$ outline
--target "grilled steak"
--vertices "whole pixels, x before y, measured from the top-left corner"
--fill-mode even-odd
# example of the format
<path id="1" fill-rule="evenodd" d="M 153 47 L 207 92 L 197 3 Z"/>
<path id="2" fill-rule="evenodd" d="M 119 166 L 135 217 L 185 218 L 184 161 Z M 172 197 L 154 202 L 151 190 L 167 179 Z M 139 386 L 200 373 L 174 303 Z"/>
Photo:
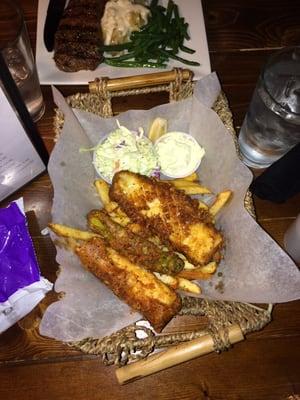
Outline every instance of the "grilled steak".
<path id="1" fill-rule="evenodd" d="M 100 22 L 104 11 L 104 7 L 107 0 L 70 0 L 61 20 L 55 36 L 54 55 L 54 59 L 58 68 L 63 71 L 68 72 L 75 72 L 81 70 L 93 70 L 101 63 L 103 56 L 98 49 L 102 43 L 102 36 Z"/>

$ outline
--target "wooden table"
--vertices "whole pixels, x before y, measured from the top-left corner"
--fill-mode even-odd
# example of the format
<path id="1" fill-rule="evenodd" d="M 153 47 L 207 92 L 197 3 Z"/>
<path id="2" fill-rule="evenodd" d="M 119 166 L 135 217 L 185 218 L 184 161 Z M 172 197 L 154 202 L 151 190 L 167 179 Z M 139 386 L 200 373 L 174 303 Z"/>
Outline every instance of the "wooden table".
<path id="1" fill-rule="evenodd" d="M 85 355 L 60 342 L 39 336 L 38 327 L 41 316 L 47 305 L 56 297 L 51 293 L 33 312 L 0 336 L 0 399 L 6 400 L 33 399 L 45 400 L 60 399 L 64 400 L 143 399 L 227 400 L 234 399 L 251 400 L 300 399 L 300 301 L 277 305 L 273 313 L 273 322 L 262 331 L 248 336 L 246 341 L 235 345 L 233 349 L 220 355 L 211 354 L 122 387 L 117 384 L 113 367 L 105 367 L 97 357 Z M 203 4 L 212 68 L 217 71 L 233 112 L 235 126 L 238 130 L 250 100 L 260 68 L 269 55 L 275 50 L 284 46 L 300 44 L 299 18 L 300 14 L 300 3 L 292 0 L 254 0 L 250 2 L 239 0 L 203 0 Z M 5 201 L 1 206 L 23 195 L 31 232 L 43 275 L 54 283 L 56 276 L 55 249 L 49 238 L 41 235 L 41 231 L 49 221 L 52 196 L 52 188 L 48 176 L 44 174 Z M 300 194 L 280 205 L 254 198 L 258 222 L 281 246 L 284 232 L 300 211 Z M 53 107 L 49 87 L 42 87 L 48 109 L 38 124 L 38 128 L 50 152 L 53 147 Z M 35 42 L 38 0 L 21 0 L 33 47 Z M 159 102 L 156 96 L 148 96 L 139 107 L 151 107 Z M 117 106 L 118 112 L 131 107 L 133 102 L 123 99 Z M 191 318 L 186 319 L 186 330 L 199 327 L 198 322 Z M 67 95 L 83 88 L 61 87 L 62 92 Z"/>

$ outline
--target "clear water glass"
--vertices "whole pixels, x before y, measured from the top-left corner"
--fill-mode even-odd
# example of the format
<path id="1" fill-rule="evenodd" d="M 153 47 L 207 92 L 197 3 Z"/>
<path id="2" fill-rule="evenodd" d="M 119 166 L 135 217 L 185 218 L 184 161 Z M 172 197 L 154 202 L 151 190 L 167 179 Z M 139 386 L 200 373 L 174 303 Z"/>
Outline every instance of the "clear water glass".
<path id="1" fill-rule="evenodd" d="M 40 87 L 39 80 L 32 51 L 26 26 L 24 20 L 22 11 L 13 0 L 0 0 L 0 27 L 1 31 L 0 46 L 0 50 L 24 101 L 27 108 L 34 121 L 39 120 L 45 112 L 45 106 Z"/>
<path id="2" fill-rule="evenodd" d="M 245 164 L 254 168 L 266 168 L 285 154 L 293 147 L 300 142 L 300 46 L 295 47 L 289 47 L 275 53 L 268 61 L 261 72 L 248 110 L 242 125 L 239 135 L 239 144 L 242 158 Z"/>

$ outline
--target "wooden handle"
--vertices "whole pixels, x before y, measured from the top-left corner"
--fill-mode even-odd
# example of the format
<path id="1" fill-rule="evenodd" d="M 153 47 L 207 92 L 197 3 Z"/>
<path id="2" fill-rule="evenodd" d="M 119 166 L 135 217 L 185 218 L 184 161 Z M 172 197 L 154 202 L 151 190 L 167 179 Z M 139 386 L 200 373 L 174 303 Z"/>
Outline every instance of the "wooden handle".
<path id="1" fill-rule="evenodd" d="M 154 73 L 118 78 L 112 79 L 107 80 L 107 89 L 110 91 L 114 91 L 132 89 L 163 84 L 169 83 L 175 80 L 176 76 L 176 71 L 168 71 L 164 72 Z M 98 93 L 98 87 L 97 80 L 89 82 L 89 89 L 91 93 Z M 183 80 L 189 80 L 193 75 L 192 71 L 183 68 L 182 73 Z"/>
<path id="2" fill-rule="evenodd" d="M 214 351 L 214 344 L 212 336 L 207 334 L 197 339 L 172 347 L 165 351 L 153 355 L 144 360 L 141 360 L 120 368 L 116 370 L 116 376 L 119 383 L 124 384 L 173 366 Z M 238 325 L 232 325 L 228 330 L 228 338 L 231 344 L 239 342 L 244 339 L 242 331 Z M 224 331 L 220 331 L 220 336 L 224 335 Z"/>

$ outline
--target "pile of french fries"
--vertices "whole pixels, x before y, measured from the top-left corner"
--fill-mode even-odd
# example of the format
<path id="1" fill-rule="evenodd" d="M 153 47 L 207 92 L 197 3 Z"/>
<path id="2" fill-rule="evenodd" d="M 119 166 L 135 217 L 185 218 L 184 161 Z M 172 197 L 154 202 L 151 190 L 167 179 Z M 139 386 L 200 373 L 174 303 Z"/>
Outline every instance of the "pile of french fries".
<path id="1" fill-rule="evenodd" d="M 169 286 L 173 288 L 196 294 L 201 294 L 201 289 L 198 284 L 191 281 L 196 280 L 205 280 L 210 279 L 217 269 L 217 262 L 213 261 L 204 266 L 195 266 L 189 262 L 182 254 L 178 254 L 183 258 L 185 263 L 184 268 L 178 275 L 173 276 L 157 273 L 155 272 L 156 277 Z M 132 223 L 126 214 L 122 211 L 117 203 L 110 200 L 109 193 L 109 184 L 103 180 L 99 179 L 95 181 L 95 186 L 104 208 L 111 218 L 119 224 L 128 228 L 133 232 L 138 234 L 141 228 L 138 224 Z M 206 187 L 201 185 L 197 174 L 194 173 L 184 178 L 169 180 L 167 182 L 173 185 L 178 189 L 183 191 L 188 195 L 205 195 L 213 193 Z M 232 194 L 231 190 L 226 190 L 217 194 L 212 204 L 208 206 L 203 200 L 198 200 L 199 204 L 199 208 L 203 208 L 209 212 L 214 219 L 217 214 L 231 198 Z M 149 238 L 159 245 L 160 241 L 157 237 Z M 91 233 L 87 232 L 87 239 Z"/>

